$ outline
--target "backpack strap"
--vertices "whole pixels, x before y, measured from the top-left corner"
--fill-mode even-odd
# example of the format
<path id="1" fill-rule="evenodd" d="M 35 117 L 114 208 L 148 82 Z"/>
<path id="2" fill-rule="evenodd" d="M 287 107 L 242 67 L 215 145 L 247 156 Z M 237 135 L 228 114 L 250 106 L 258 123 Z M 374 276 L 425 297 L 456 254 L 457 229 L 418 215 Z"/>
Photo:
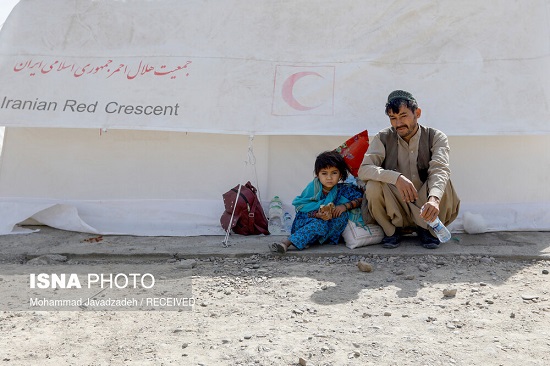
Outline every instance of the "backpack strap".
<path id="1" fill-rule="evenodd" d="M 267 223 L 265 218 L 263 217 L 256 217 L 256 213 L 262 213 L 258 210 L 263 210 L 259 202 L 259 199 L 254 200 L 254 201 L 249 214 L 249 218 L 251 223 L 255 228 L 256 229 L 252 232 L 259 232 L 265 235 L 269 235 L 269 232 L 267 228 L 266 230 Z M 264 223 L 264 226 L 260 225 Z"/>

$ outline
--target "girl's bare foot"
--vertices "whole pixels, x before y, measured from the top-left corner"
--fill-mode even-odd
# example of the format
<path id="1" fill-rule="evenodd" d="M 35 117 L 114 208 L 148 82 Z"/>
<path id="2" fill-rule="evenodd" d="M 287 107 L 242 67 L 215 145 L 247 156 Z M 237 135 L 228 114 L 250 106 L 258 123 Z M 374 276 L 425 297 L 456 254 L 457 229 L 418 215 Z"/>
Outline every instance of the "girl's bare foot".
<path id="1" fill-rule="evenodd" d="M 275 252 L 282 254 L 285 254 L 289 246 L 293 244 L 287 239 L 284 239 L 282 242 L 278 243 L 273 243 L 269 244 L 270 251 Z"/>

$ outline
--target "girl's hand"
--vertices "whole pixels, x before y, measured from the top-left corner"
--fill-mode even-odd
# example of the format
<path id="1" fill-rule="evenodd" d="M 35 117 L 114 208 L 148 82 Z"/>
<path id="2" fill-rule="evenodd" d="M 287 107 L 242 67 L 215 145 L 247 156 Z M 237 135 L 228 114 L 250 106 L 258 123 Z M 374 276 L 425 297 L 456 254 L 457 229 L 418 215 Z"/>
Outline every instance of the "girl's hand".
<path id="1" fill-rule="evenodd" d="M 321 205 L 321 206 L 318 211 L 317 217 L 326 221 L 327 221 L 333 218 L 333 215 L 334 205 L 332 202 L 326 205 Z"/>
<path id="2" fill-rule="evenodd" d="M 335 207 L 332 212 L 332 217 L 340 217 L 343 212 L 347 211 L 345 205 L 339 205 Z"/>
<path id="3" fill-rule="evenodd" d="M 316 217 L 321 219 L 325 221 L 332 219 L 332 215 L 330 211 L 327 210 L 323 211 L 321 211 L 321 210 L 317 212 Z"/>

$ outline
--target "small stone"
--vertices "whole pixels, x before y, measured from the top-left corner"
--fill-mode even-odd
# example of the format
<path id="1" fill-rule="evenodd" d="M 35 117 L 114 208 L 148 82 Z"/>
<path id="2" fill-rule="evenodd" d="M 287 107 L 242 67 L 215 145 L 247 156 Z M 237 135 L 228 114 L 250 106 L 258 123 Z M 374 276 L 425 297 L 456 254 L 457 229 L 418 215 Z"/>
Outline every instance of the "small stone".
<path id="1" fill-rule="evenodd" d="M 250 335 L 245 335 L 243 338 L 247 340 L 251 339 L 253 337 Z"/>
<path id="2" fill-rule="evenodd" d="M 393 314 L 390 312 L 384 312 L 384 316 L 390 316 Z"/>
<path id="3" fill-rule="evenodd" d="M 448 329 L 455 329 L 456 327 L 455 325 L 451 323 L 447 323 L 446 326 Z"/>
<path id="4" fill-rule="evenodd" d="M 300 357 L 298 363 L 300 364 L 298 365 L 305 366 L 307 365 L 306 359 L 305 361 L 304 359 Z"/>
<path id="5" fill-rule="evenodd" d="M 443 293 L 444 297 L 451 298 L 456 296 L 457 290 L 456 288 L 447 288 L 443 290 Z"/>
<path id="6" fill-rule="evenodd" d="M 430 270 L 428 269 L 430 269 L 428 265 L 424 263 L 418 265 L 418 269 L 423 272 L 426 272 Z"/>
<path id="7" fill-rule="evenodd" d="M 176 262 L 175 263 L 176 267 L 182 269 L 191 269 L 195 267 L 197 263 L 195 260 L 190 260 L 192 259 L 186 260 L 187 259 L 183 259 Z"/>
<path id="8" fill-rule="evenodd" d="M 414 280 L 415 278 L 415 276 L 413 275 L 407 275 L 406 277 L 405 275 L 405 280 Z"/>
<path id="9" fill-rule="evenodd" d="M 27 264 L 33 265 L 37 265 L 52 264 L 63 262 L 67 262 L 68 258 L 66 256 L 55 254 L 46 254 L 48 255 L 43 255 L 35 258 L 28 261 Z"/>
<path id="10" fill-rule="evenodd" d="M 363 261 L 359 261 L 357 264 L 357 268 L 358 267 L 360 271 L 365 272 L 372 272 L 373 268 L 372 265 Z"/>
<path id="11" fill-rule="evenodd" d="M 511 319 L 515 318 L 516 314 L 515 316 L 515 313 L 511 313 L 510 316 L 510 318 L 513 318 Z"/>
<path id="12" fill-rule="evenodd" d="M 536 295 L 526 294 L 522 294 L 521 297 L 524 300 L 534 300 L 539 298 L 540 297 Z"/>
<path id="13" fill-rule="evenodd" d="M 548 275 L 549 273 L 549 271 L 545 269 L 543 271 L 542 269 L 542 274 Z"/>
<path id="14" fill-rule="evenodd" d="M 182 345 L 182 349 L 183 349 L 187 348 L 189 344 L 187 343 L 183 343 Z"/>

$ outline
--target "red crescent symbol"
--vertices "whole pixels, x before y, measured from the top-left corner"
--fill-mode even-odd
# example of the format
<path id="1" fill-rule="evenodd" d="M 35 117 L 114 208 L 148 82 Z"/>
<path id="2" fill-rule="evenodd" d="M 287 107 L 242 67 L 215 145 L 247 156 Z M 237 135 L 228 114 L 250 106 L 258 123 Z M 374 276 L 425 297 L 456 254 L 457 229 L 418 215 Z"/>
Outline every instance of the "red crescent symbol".
<path id="1" fill-rule="evenodd" d="M 291 75 L 287 78 L 283 84 L 282 89 L 282 97 L 285 102 L 290 106 L 295 109 L 301 111 L 305 111 L 313 109 L 319 107 L 321 104 L 311 107 L 305 106 L 300 103 L 294 98 L 293 93 L 293 89 L 296 82 L 302 78 L 306 76 L 313 75 L 323 78 L 321 75 L 315 72 L 299 72 Z"/>

